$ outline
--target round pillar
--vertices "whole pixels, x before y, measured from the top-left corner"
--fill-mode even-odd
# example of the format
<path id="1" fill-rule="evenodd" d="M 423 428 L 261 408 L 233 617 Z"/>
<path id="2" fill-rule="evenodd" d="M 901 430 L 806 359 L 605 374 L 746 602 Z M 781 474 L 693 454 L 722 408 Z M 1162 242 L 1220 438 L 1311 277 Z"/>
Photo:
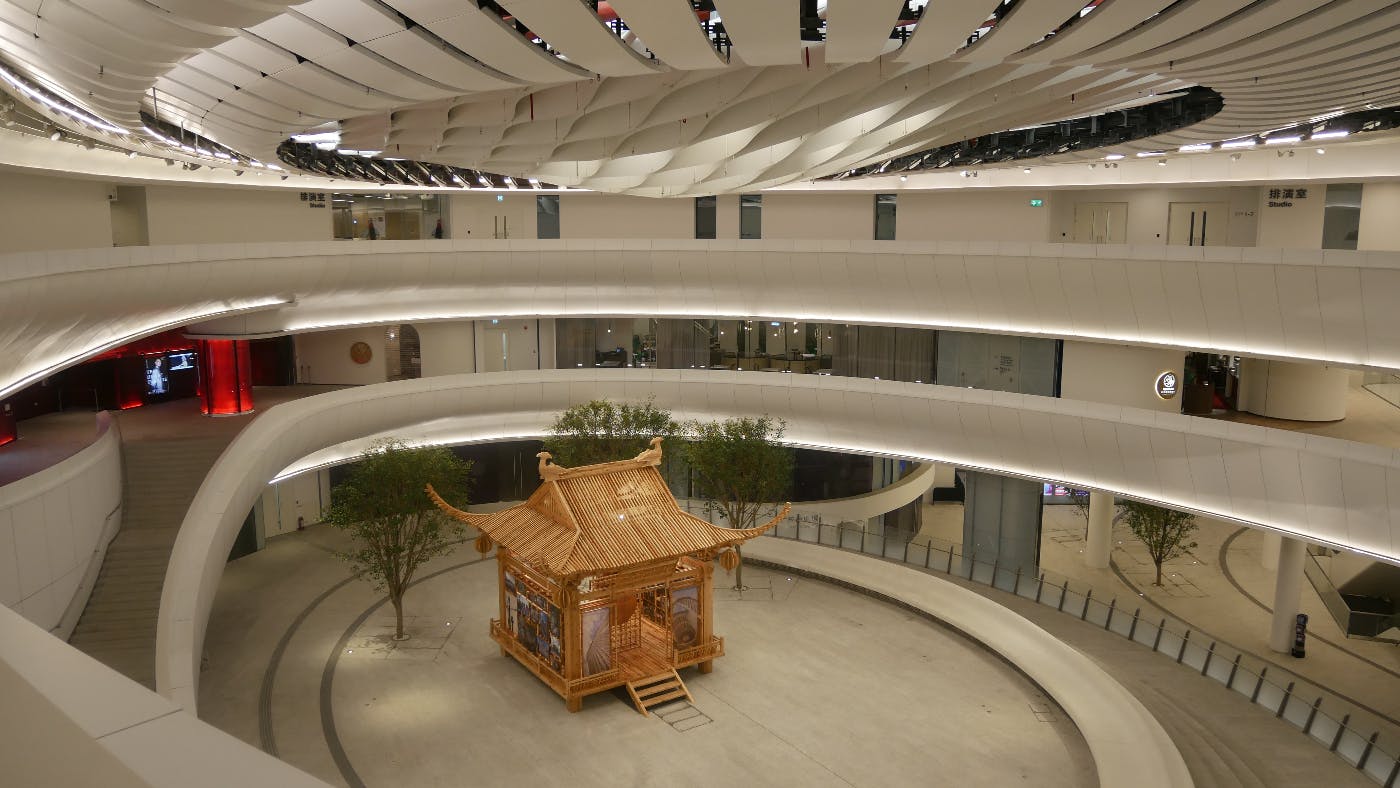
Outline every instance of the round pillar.
<path id="1" fill-rule="evenodd" d="M 1114 496 L 1110 493 L 1091 491 L 1089 504 L 1087 534 L 1084 555 L 1085 564 L 1092 568 L 1104 569 L 1109 567 L 1112 542 L 1112 526 L 1114 510 Z"/>
<path id="2" fill-rule="evenodd" d="M 1349 381 L 1349 370 L 1324 365 L 1253 359 L 1241 359 L 1238 409 L 1266 417 L 1304 421 L 1337 421 L 1345 418 Z"/>
<path id="3" fill-rule="evenodd" d="M 1299 611 L 1302 582 L 1304 577 L 1305 545 L 1302 541 L 1290 538 L 1283 538 L 1279 549 L 1273 609 L 1273 616 L 1269 643 L 1272 650 L 1281 653 L 1290 653 L 1293 642 L 1296 617 Z"/>
<path id="4" fill-rule="evenodd" d="M 254 408 L 251 390 L 251 354 L 248 340 L 200 340 L 198 345 L 201 409 L 203 413 L 213 416 L 234 415 L 251 412 Z"/>
<path id="5" fill-rule="evenodd" d="M 1262 540 L 1260 552 L 1260 564 L 1264 569 L 1275 570 L 1279 567 L 1278 561 L 1283 537 L 1279 533 L 1272 531 L 1262 531 L 1261 536 Z"/>

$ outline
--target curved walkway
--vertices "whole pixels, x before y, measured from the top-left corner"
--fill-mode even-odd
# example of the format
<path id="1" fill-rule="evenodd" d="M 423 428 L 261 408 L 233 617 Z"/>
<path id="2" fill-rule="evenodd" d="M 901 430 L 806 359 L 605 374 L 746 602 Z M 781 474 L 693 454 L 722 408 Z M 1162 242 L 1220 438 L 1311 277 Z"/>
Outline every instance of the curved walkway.
<path id="1" fill-rule="evenodd" d="M 382 597 L 325 553 L 344 537 L 331 529 L 316 527 L 271 541 L 269 549 L 230 565 L 211 626 L 210 660 L 200 704 L 208 720 L 328 780 L 348 785 L 459 784 L 467 767 L 480 784 L 557 783 L 565 777 L 575 785 L 686 784 L 704 773 L 706 782 L 752 785 L 907 785 L 933 774 L 956 774 L 958 784 L 997 786 L 1023 781 L 1067 788 L 1096 784 L 1089 749 L 1062 710 L 1014 669 L 956 634 L 914 620 L 898 609 L 828 586 L 752 569 L 743 599 L 719 589 L 715 607 L 729 651 L 709 676 L 687 676 L 695 704 L 642 718 L 621 697 L 591 696 L 580 715 L 568 715 L 556 696 L 508 658 L 485 635 L 485 621 L 496 612 L 495 573 L 467 547 L 430 565 L 408 598 L 410 642 L 400 645 L 387 642 Z M 263 693 L 249 692 L 261 673 Z"/>
<path id="2" fill-rule="evenodd" d="M 364 386 L 285 404 L 263 414 L 230 446 L 201 486 L 182 525 L 163 590 L 157 637 L 157 680 L 159 691 L 193 711 L 204 628 L 224 559 L 248 510 L 265 485 L 299 457 L 339 443 L 436 419 L 456 418 L 457 442 L 539 435 L 552 415 L 572 404 L 600 397 L 639 400 L 654 396 L 658 405 L 684 419 L 765 413 L 788 421 L 790 443 L 842 451 L 871 451 L 1105 489 L 1165 505 L 1265 525 L 1312 540 L 1397 557 L 1392 535 L 1400 526 L 1400 512 L 1375 507 L 1373 481 L 1400 477 L 1389 450 L 1321 438 L 1298 439 L 1278 431 L 1124 408 L 1087 407 L 1085 403 L 977 390 L 830 377 L 657 370 L 597 370 L 584 369 L 458 375 Z M 1304 473 L 1309 484 L 1290 483 Z"/>

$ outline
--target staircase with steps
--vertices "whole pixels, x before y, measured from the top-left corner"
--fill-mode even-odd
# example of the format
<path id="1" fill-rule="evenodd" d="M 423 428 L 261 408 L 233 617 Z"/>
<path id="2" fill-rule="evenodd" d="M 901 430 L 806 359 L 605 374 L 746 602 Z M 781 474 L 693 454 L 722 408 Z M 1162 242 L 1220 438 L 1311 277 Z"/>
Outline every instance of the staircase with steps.
<path id="1" fill-rule="evenodd" d="M 644 716 L 649 716 L 649 710 L 679 698 L 684 698 L 693 703 L 693 698 L 675 670 L 673 669 L 667 672 L 627 682 L 625 686 L 633 702 Z"/>
<path id="2" fill-rule="evenodd" d="M 122 446 L 124 484 L 122 526 L 111 542 L 87 604 L 69 641 L 71 645 L 136 681 L 154 690 L 155 635 L 163 580 L 178 529 L 199 486 L 234 434 L 215 437 L 129 441 Z"/>

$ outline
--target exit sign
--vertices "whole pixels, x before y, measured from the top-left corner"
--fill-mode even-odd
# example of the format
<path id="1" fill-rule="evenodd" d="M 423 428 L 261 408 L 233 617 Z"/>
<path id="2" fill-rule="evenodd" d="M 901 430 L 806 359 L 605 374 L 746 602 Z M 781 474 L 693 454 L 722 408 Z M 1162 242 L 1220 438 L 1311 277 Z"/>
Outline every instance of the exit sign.
<path id="1" fill-rule="evenodd" d="M 1043 199 L 1035 198 L 1031 198 L 1029 202 L 1030 207 L 1043 207 Z"/>

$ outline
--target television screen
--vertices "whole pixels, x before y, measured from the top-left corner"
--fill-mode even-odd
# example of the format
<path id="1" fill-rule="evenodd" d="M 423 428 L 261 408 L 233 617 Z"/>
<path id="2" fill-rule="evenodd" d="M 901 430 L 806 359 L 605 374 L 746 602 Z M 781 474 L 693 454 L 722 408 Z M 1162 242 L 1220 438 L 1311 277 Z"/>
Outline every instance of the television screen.
<path id="1" fill-rule="evenodd" d="M 193 370 L 195 367 L 195 351 L 182 351 L 168 354 L 167 357 L 168 363 L 167 370 L 172 372 L 174 371 Z"/>
<path id="2" fill-rule="evenodd" d="M 168 369 L 166 365 L 166 358 L 162 356 L 145 357 L 146 395 L 159 395 L 167 393 L 169 389 Z"/>

